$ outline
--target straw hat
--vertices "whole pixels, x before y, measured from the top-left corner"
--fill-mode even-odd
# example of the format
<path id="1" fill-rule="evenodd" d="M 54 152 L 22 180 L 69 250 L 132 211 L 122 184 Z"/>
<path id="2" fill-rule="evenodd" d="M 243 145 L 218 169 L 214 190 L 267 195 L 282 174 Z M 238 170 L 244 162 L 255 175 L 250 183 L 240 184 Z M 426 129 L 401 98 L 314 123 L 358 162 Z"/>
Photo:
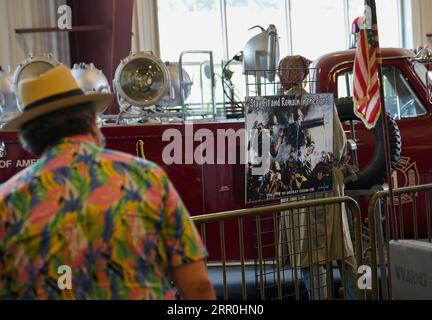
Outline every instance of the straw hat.
<path id="1" fill-rule="evenodd" d="M 90 92 L 86 93 L 80 89 L 76 81 L 73 77 L 69 69 L 65 66 L 61 65 L 50 70 L 35 78 L 22 80 L 19 84 L 18 94 L 23 107 L 22 108 L 23 112 L 9 121 L 3 126 L 2 130 L 7 131 L 17 131 L 27 122 L 43 115 L 77 105 L 90 102 L 94 103 L 97 113 L 103 113 L 112 100 L 114 95 L 107 93 Z"/>

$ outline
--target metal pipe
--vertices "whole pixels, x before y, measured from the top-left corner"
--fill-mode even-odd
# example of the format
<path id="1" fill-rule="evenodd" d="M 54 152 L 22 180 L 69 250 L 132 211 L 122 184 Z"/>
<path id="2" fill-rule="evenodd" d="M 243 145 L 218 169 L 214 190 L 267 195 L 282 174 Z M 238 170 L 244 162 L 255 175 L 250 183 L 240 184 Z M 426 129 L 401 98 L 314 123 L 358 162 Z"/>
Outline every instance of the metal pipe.
<path id="1" fill-rule="evenodd" d="M 321 262 L 319 254 L 322 249 L 320 245 L 321 241 L 320 240 L 321 235 L 318 232 L 318 224 L 323 222 L 317 220 L 317 207 L 312 207 L 314 208 L 309 208 L 309 209 L 310 214 L 314 217 L 315 225 L 314 223 L 315 246 L 316 244 L 315 257 L 317 262 L 318 268 L 317 278 L 319 294 L 319 299 L 325 299 L 326 295 L 320 293 L 324 292 L 323 288 L 321 286 L 321 279 L 323 276 L 320 270 Z M 325 215 L 325 207 L 323 207 L 324 212 L 323 210 L 323 215 Z M 326 228 L 325 224 L 324 227 Z"/>
<path id="2" fill-rule="evenodd" d="M 292 210 L 288 212 L 288 217 L 291 221 L 291 230 L 288 230 L 288 232 L 291 232 L 292 238 L 292 242 L 293 250 L 292 254 L 290 257 L 291 263 L 293 262 L 294 266 L 294 282 L 296 299 L 299 300 L 299 298 L 300 300 L 298 272 L 297 274 L 298 269 L 297 262 L 297 252 L 295 236 L 294 219 L 294 214 L 293 210 Z M 289 241 L 287 238 L 287 240 L 289 246 Z M 291 260 L 292 255 L 293 258 Z"/>
<path id="3" fill-rule="evenodd" d="M 307 212 L 302 214 L 306 214 L 307 226 L 308 248 L 309 271 L 309 283 L 311 291 L 310 295 L 311 293 L 312 300 L 316 300 L 315 289 L 315 264 L 313 260 L 312 251 L 312 234 L 311 236 L 312 231 L 309 207 Z M 299 216 L 301 213 L 299 211 Z M 319 295 L 319 290 L 318 292 L 318 297 Z"/>
<path id="4" fill-rule="evenodd" d="M 389 212 L 388 207 L 386 207 L 387 209 L 385 212 L 385 220 L 386 232 L 386 236 L 384 240 L 386 247 L 387 251 L 387 270 L 391 271 L 391 266 L 390 259 L 388 259 L 389 251 L 390 253 L 389 243 L 390 235 L 391 237 L 389 218 Z M 392 287 L 391 275 L 390 277 L 390 275 L 387 277 L 388 281 L 388 296 L 391 300 Z"/>
<path id="5" fill-rule="evenodd" d="M 392 172 L 391 163 L 390 146 L 389 131 L 387 117 L 387 113 L 385 103 L 385 99 L 383 83 L 382 64 L 379 41 L 376 8 L 375 0 L 371 0 L 372 14 L 372 23 L 376 25 L 373 26 L 373 32 L 377 31 L 374 35 L 376 44 L 376 55 L 378 71 L 378 77 L 377 82 L 380 95 L 380 101 L 382 109 L 381 116 L 382 125 L 382 129 L 384 137 L 384 150 L 386 169 L 386 174 L 388 185 L 388 191 L 391 199 L 394 200 L 394 194 L 392 180 Z M 392 201 L 390 205 L 391 219 L 390 221 L 392 228 L 393 237 L 398 238 L 397 222 L 394 201 Z"/>
<path id="6" fill-rule="evenodd" d="M 413 207 L 412 205 L 413 213 L 413 220 L 414 238 L 416 240 L 418 240 L 418 220 L 417 203 L 417 198 L 415 193 L 412 193 L 413 201 Z"/>
<path id="7" fill-rule="evenodd" d="M 243 218 L 241 217 L 239 218 L 238 219 L 239 235 L 240 249 L 240 259 L 241 265 L 242 285 L 242 299 L 245 300 L 247 299 L 247 292 L 245 274 L 245 258 L 244 247 Z"/>
<path id="8" fill-rule="evenodd" d="M 379 296 L 379 288 L 378 290 L 379 285 L 377 279 L 377 256 L 376 239 L 375 216 L 375 207 L 379 198 L 374 199 L 377 193 L 373 196 L 369 206 L 368 217 L 370 236 L 370 254 L 371 258 L 372 288 L 372 299 L 378 300 Z M 374 207 L 371 211 L 371 205 L 374 204 Z"/>
<path id="9" fill-rule="evenodd" d="M 360 212 L 360 208 L 357 202 L 352 198 L 348 196 L 341 197 L 331 197 L 323 199 L 316 199 L 292 202 L 262 207 L 249 208 L 227 211 L 222 212 L 218 213 L 213 213 L 201 215 L 190 217 L 196 223 L 201 223 L 220 220 L 221 219 L 225 219 L 249 216 L 259 216 L 263 215 L 277 211 L 283 211 L 302 208 L 331 204 L 335 204 L 344 202 L 351 206 L 354 210 Z"/>
<path id="10" fill-rule="evenodd" d="M 226 0 L 221 0 L 217 2 L 219 3 L 219 9 L 221 20 L 222 33 L 223 49 L 224 60 L 227 61 L 229 60 L 229 53 L 228 32 L 227 23 L 226 4 Z"/>
<path id="11" fill-rule="evenodd" d="M 426 206 L 426 210 L 425 215 L 426 213 L 427 228 L 428 238 L 428 242 L 432 242 L 431 222 L 430 211 L 430 203 L 429 192 L 426 192 L 425 197 Z"/>
<path id="12" fill-rule="evenodd" d="M 347 295 L 347 274 L 345 268 L 346 261 L 345 260 L 345 245 L 344 241 L 341 241 L 342 257 L 342 262 L 341 266 L 342 266 L 341 271 L 342 281 L 344 289 L 344 299 L 346 299 Z M 341 219 L 341 223 L 339 224 L 340 228 L 339 233 L 340 231 L 341 239 L 344 239 L 343 223 L 343 219 Z M 340 206 L 339 208 L 339 214 L 342 216 L 343 213 Z"/>
<path id="13" fill-rule="evenodd" d="M 399 210 L 399 217 L 400 233 L 402 240 L 404 237 L 404 219 L 403 210 L 402 195 L 400 194 L 398 194 Z M 390 235 L 389 236 L 390 238 Z"/>
<path id="14" fill-rule="evenodd" d="M 258 257 L 259 271 L 260 285 L 259 283 L 260 289 L 260 296 L 261 300 L 265 300 L 264 281 L 263 272 L 264 274 L 263 265 L 263 260 L 262 245 L 261 228 L 261 224 L 260 217 L 257 216 L 256 219 L 257 242 Z"/>
<path id="15" fill-rule="evenodd" d="M 205 247 L 207 242 L 206 235 L 206 224 L 202 223 L 204 224 L 201 224 L 201 237 L 204 245 Z M 205 261 L 207 267 L 207 257 L 205 257 L 204 261 Z"/>
<path id="16" fill-rule="evenodd" d="M 387 300 L 389 299 L 389 294 L 387 282 L 387 271 L 384 247 L 385 242 L 383 233 L 382 220 L 382 211 L 380 203 L 377 203 L 377 210 L 375 215 L 376 223 L 377 243 L 378 249 L 377 247 L 378 252 L 379 262 L 380 275 L 380 279 L 382 286 L 382 299 Z M 388 210 L 388 206 L 387 197 L 383 197 L 383 206 L 385 209 L 384 211 Z"/>
<path id="17" fill-rule="evenodd" d="M 288 54 L 291 55 L 293 54 L 293 47 L 292 24 L 291 9 L 292 5 L 291 4 L 291 0 L 285 0 L 285 18 L 286 24 L 285 26 L 287 34 L 287 40 Z"/>
<path id="18" fill-rule="evenodd" d="M 350 38 L 351 34 L 349 16 L 349 5 L 348 0 L 342 0 L 343 4 L 344 20 L 344 26 L 345 40 L 347 45 L 347 49 L 350 45 Z"/>
<path id="19" fill-rule="evenodd" d="M 327 280 L 326 278 L 327 290 L 327 298 L 330 299 L 333 297 L 333 285 L 332 276 L 330 272 L 332 268 L 332 264 L 330 258 L 330 250 L 328 245 L 328 241 L 327 224 L 326 214 L 324 212 L 323 216 L 325 229 L 324 227 L 325 240 L 326 256 L 327 257 L 326 262 L 326 272 Z"/>
<path id="20" fill-rule="evenodd" d="M 228 292 L 227 281 L 226 260 L 225 241 L 224 226 L 224 222 L 222 219 L 220 222 L 219 220 L 220 239 L 221 249 L 221 253 L 223 272 L 223 290 L 224 300 L 228 300 Z"/>
<path id="21" fill-rule="evenodd" d="M 353 207 L 355 208 L 350 208 L 355 210 L 352 211 L 354 227 L 355 241 L 355 251 L 357 266 L 363 265 L 363 256 L 362 241 L 362 237 L 361 230 L 362 222 L 361 213 L 359 207 Z"/>
<path id="22" fill-rule="evenodd" d="M 277 287 L 278 299 L 282 301 L 282 295 L 281 278 L 280 269 L 279 248 L 279 230 L 277 220 L 277 215 L 276 212 L 273 216 L 274 234 L 274 240 L 276 267 Z"/>

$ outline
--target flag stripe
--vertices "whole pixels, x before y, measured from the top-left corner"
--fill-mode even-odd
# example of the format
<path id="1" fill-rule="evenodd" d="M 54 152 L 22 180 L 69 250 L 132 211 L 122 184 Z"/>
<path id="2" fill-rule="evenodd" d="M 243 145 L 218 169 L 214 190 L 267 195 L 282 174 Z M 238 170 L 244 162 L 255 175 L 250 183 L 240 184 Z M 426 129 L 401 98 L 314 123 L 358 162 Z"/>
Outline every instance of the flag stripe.
<path id="1" fill-rule="evenodd" d="M 354 61 L 353 74 L 354 72 L 353 84 L 354 110 L 368 128 L 372 128 L 376 122 L 376 119 L 380 116 L 381 108 L 378 75 L 377 47 L 378 33 L 376 21 L 375 8 L 373 0 L 365 0 L 365 13 L 363 19 L 363 26 L 360 31 L 358 39 L 357 48 Z"/>

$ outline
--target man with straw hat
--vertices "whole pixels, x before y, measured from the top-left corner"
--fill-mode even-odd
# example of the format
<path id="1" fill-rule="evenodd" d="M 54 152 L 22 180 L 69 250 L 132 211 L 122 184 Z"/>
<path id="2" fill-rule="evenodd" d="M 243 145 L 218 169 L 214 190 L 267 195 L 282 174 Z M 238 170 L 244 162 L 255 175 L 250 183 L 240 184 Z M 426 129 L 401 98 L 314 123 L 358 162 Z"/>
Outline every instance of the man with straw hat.
<path id="1" fill-rule="evenodd" d="M 19 84 L 18 94 L 23 105 L 23 112 L 4 125 L 3 130 L 18 131 L 21 143 L 26 150 L 41 158 L 36 164 L 22 171 L 1 186 L 0 191 L 0 298 L 15 299 L 160 299 L 175 297 L 171 282 L 173 281 L 185 299 L 213 299 L 215 295 L 203 262 L 206 252 L 199 236 L 179 196 L 163 170 L 151 162 L 122 153 L 103 148 L 104 139 L 96 124 L 96 114 L 102 113 L 114 97 L 106 93 L 83 93 L 67 67 L 59 66 L 35 78 L 24 80 Z"/>

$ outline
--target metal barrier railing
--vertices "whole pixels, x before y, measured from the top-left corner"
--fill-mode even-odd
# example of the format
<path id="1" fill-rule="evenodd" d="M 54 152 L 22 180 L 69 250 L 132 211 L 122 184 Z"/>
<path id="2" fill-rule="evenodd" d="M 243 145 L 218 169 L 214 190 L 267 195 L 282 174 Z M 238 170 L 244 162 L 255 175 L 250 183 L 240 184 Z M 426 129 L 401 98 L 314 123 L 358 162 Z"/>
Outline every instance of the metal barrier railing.
<path id="1" fill-rule="evenodd" d="M 417 240 L 422 239 L 432 243 L 431 211 L 430 208 L 430 191 L 432 191 L 432 184 L 419 185 L 395 189 L 393 190 L 395 203 L 398 208 L 397 213 L 398 235 L 397 239 L 391 234 L 389 211 L 389 194 L 388 190 L 379 191 L 374 194 L 369 203 L 368 212 L 368 217 L 370 240 L 370 258 L 372 278 L 372 299 L 391 299 L 392 285 L 390 276 L 388 276 L 390 268 L 389 249 L 389 240 L 408 239 L 413 239 Z M 382 208 L 384 208 L 384 216 L 382 216 Z M 380 272 L 380 277 L 378 277 L 378 269 Z"/>
<path id="2" fill-rule="evenodd" d="M 280 236 L 281 212 L 289 210 L 304 209 L 307 216 L 308 222 L 305 226 L 308 230 L 307 237 L 311 238 L 311 227 L 310 222 L 311 208 L 328 208 L 327 206 L 344 204 L 349 207 L 353 217 L 354 227 L 354 254 L 358 265 L 362 265 L 361 217 L 359 205 L 353 198 L 346 196 L 342 197 L 332 197 L 286 203 L 203 215 L 191 217 L 200 231 L 204 243 L 208 248 L 210 244 L 216 247 L 209 240 L 216 241 L 219 236 L 220 252 L 216 253 L 220 259 L 216 261 L 207 261 L 209 272 L 217 265 L 219 274 L 222 279 L 222 285 L 223 299 L 228 299 L 241 292 L 241 299 L 250 299 L 250 288 L 247 284 L 251 274 L 247 270 L 254 269 L 255 283 L 254 288 L 258 290 L 257 299 L 273 298 L 278 299 L 290 298 L 301 299 L 300 285 L 297 270 L 292 271 L 294 275 L 289 279 L 294 279 L 294 294 L 289 295 L 283 294 L 291 289 L 286 283 L 287 271 L 280 258 Z M 333 266 L 334 262 L 329 255 L 330 250 L 327 246 L 329 235 L 325 232 L 323 241 L 327 255 L 325 261 L 318 262 L 326 269 L 327 294 L 326 298 L 332 298 L 333 280 Z M 344 244 L 342 243 L 342 269 L 341 273 L 342 283 L 345 283 L 345 272 L 346 266 Z M 312 298 L 316 298 L 315 293 L 313 268 L 310 266 L 311 275 L 308 279 L 312 288 Z M 254 243 L 250 241 L 250 231 L 255 232 Z M 324 215 L 324 230 L 327 230 L 325 214 Z M 332 214 L 343 214 L 340 209 Z M 252 218 L 255 226 L 251 228 L 251 220 L 247 220 Z M 234 276 L 229 274 L 230 269 L 235 271 Z M 363 294 L 357 290 L 358 298 Z M 210 259 L 215 253 L 210 251 Z M 311 256 L 310 247 L 307 253 Z M 341 225 L 340 232 L 344 233 Z M 211 228 L 213 224 L 217 228 Z M 340 239 L 344 239 L 342 234 Z"/>

